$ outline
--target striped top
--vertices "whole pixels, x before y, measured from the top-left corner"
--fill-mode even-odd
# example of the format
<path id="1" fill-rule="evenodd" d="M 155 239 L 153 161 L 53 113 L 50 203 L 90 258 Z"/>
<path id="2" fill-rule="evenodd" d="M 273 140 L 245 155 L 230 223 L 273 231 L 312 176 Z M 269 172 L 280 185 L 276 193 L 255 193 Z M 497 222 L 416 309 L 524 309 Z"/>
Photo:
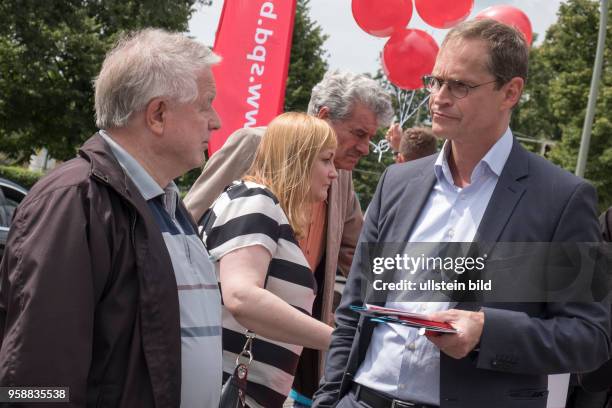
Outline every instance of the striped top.
<path id="1" fill-rule="evenodd" d="M 267 273 L 265 288 L 302 312 L 311 315 L 312 307 L 316 292 L 316 282 L 305 258 L 299 247 L 287 218 L 274 194 L 266 187 L 257 183 L 240 181 L 235 183 L 222 193 L 202 219 L 203 237 L 219 277 L 219 260 L 228 253 L 236 249 L 260 244 L 269 251 L 272 257 Z M 292 385 L 302 347 L 271 340 L 257 336 L 253 344 L 253 360 L 248 375 L 247 402 L 250 407 L 280 408 L 288 395 Z M 237 355 L 241 350 L 245 342 L 245 328 L 237 322 L 227 310 L 223 307 L 223 375 L 225 381 L 233 371 Z"/>
<path id="2" fill-rule="evenodd" d="M 180 313 L 181 341 L 181 408 L 218 407 L 220 398 L 222 376 L 221 341 L 221 299 L 213 266 L 185 208 L 179 204 L 179 191 L 176 185 L 172 182 L 163 190 L 137 161 L 105 132 L 99 132 L 108 144 L 120 165 L 132 180 L 147 203 L 151 214 L 159 227 L 169 254 L 177 284 Z"/>

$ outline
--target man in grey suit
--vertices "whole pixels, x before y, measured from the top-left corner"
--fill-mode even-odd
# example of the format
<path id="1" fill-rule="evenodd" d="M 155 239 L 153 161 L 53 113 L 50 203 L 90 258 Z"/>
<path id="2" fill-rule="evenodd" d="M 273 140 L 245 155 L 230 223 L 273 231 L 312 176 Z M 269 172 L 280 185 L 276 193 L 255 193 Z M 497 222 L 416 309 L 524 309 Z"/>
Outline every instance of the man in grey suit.
<path id="1" fill-rule="evenodd" d="M 520 33 L 491 19 L 461 23 L 450 31 L 442 45 L 432 75 L 424 78 L 425 87 L 431 92 L 430 107 L 434 134 L 447 140 L 440 154 L 388 168 L 382 177 L 368 211 L 359 243 L 406 242 L 543 242 L 599 242 L 595 189 L 584 181 L 554 166 L 542 158 L 528 152 L 515 140 L 509 127 L 512 109 L 519 101 L 527 75 L 528 47 Z M 349 306 L 372 302 L 362 295 L 368 260 L 358 246 L 340 307 L 336 313 L 336 327 L 327 357 L 325 373 L 315 397 L 314 407 L 420 407 L 545 408 L 547 398 L 547 374 L 591 370 L 610 357 L 609 306 L 593 303 L 395 302 L 388 298 L 385 305 L 409 311 L 427 314 L 431 319 L 450 323 L 459 333 L 437 336 L 420 336 L 415 328 L 389 324 L 376 324 L 352 311 Z"/>

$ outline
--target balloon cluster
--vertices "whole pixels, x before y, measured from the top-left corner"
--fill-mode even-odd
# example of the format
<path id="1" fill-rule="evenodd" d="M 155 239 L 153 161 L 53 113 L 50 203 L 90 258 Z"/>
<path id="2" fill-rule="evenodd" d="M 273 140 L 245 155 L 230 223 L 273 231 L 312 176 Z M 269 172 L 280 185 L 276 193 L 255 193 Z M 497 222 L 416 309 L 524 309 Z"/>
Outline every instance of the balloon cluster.
<path id="1" fill-rule="evenodd" d="M 526 14 L 518 8 L 506 5 L 497 5 L 495 6 L 491 6 L 483 10 L 476 15 L 474 19 L 479 19 L 488 18 L 493 19 L 505 24 L 512 26 L 517 30 L 522 33 L 528 45 L 531 45 L 533 37 L 532 30 L 532 26 L 530 21 Z"/>
<path id="2" fill-rule="evenodd" d="M 439 48 L 435 40 L 428 34 L 422 30 L 406 28 L 412 17 L 413 9 L 412 0 L 352 0 L 352 13 L 359 27 L 369 34 L 379 37 L 389 37 L 382 52 L 382 61 L 383 69 L 390 82 L 403 89 L 414 90 L 422 87 L 421 77 L 432 72 Z M 474 0 L 414 0 L 414 5 L 420 17 L 432 27 L 445 29 L 453 26 L 467 18 L 473 7 Z M 514 26 L 525 35 L 528 45 L 532 39 L 531 24 L 526 15 L 520 10 L 511 6 L 500 5 L 490 7 L 477 14 L 475 18 L 492 18 L 506 24 Z"/>

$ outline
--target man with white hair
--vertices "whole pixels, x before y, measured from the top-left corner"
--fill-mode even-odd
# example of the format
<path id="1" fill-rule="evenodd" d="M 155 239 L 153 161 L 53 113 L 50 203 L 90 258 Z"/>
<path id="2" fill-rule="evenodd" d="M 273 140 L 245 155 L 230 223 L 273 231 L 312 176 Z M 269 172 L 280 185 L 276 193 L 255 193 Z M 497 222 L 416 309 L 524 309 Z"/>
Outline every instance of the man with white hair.
<path id="1" fill-rule="evenodd" d="M 148 407 L 218 407 L 221 381 L 220 296 L 214 274 L 193 222 L 181 201 L 173 179 L 201 164 L 210 133 L 221 125 L 212 105 L 216 90 L 210 67 L 220 59 L 205 46 L 182 35 L 149 28 L 123 38 L 107 56 L 95 84 L 96 123 L 101 130 L 80 147 L 77 158 L 69 161 L 37 183 L 17 210 L 0 271 L 0 386 L 68 387 L 70 404 L 77 406 Z"/>
<path id="2" fill-rule="evenodd" d="M 313 310 L 313 316 L 332 326 L 334 305 L 334 286 L 337 269 L 346 276 L 350 267 L 363 220 L 361 210 L 354 191 L 351 172 L 361 158 L 369 153 L 369 143 L 380 127 L 388 126 L 393 113 L 389 94 L 375 81 L 366 76 L 340 71 L 330 71 L 312 90 L 307 113 L 328 121 L 337 135 L 338 143 L 334 159 L 335 168 L 339 169 L 337 178 L 331 184 L 327 201 L 312 208 L 307 236 L 300 241 L 300 245 L 318 281 L 318 291 Z M 221 149 L 213 155 L 185 199 L 186 206 L 197 221 L 213 202 L 233 180 L 240 179 L 250 167 L 264 130 L 263 128 L 247 128 L 238 130 L 231 135 Z M 311 397 L 317 387 L 323 363 L 322 353 L 306 348 L 302 354 L 291 396 L 296 400 L 296 406 L 309 406 Z"/>

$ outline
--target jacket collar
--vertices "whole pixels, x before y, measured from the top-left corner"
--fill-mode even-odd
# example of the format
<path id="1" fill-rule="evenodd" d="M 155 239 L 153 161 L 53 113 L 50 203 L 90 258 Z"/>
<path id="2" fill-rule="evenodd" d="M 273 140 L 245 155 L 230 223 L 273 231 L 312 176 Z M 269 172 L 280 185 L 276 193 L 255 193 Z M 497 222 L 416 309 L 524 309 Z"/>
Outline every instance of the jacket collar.
<path id="1" fill-rule="evenodd" d="M 132 180 L 125 172 L 115 157 L 110 147 L 100 134 L 96 133 L 82 145 L 78 152 L 79 156 L 90 162 L 91 165 L 90 176 L 114 189 L 121 196 L 128 201 L 142 213 L 148 211 L 147 203 Z M 184 207 L 180 199 L 179 204 L 189 220 L 192 226 L 197 230 L 197 226 L 191 215 Z M 172 182 L 170 188 L 179 190 Z"/>
<path id="2" fill-rule="evenodd" d="M 124 171 L 134 183 L 143 197 L 147 202 L 151 199 L 165 194 L 164 189 L 155 181 L 150 173 L 146 171 L 144 167 L 122 146 L 117 142 L 104 130 L 100 130 L 99 134 L 104 140 L 109 147 L 114 156 Z M 173 189 L 178 195 L 178 190 L 172 181 L 167 187 Z"/>
<path id="3" fill-rule="evenodd" d="M 513 212 L 516 206 L 526 189 L 526 184 L 523 179 L 529 176 L 529 154 L 520 144 L 516 139 L 514 141 L 510 154 L 491 197 L 490 201 L 484 214 L 474 240 L 485 244 L 491 244 L 497 241 Z"/>
<path id="4" fill-rule="evenodd" d="M 127 199 L 134 200 L 133 192 L 138 193 L 137 188 L 123 170 L 113 154 L 111 149 L 99 133 L 96 133 L 84 143 L 78 151 L 79 155 L 90 163 L 90 176 L 111 187 L 118 193 Z"/>
<path id="5" fill-rule="evenodd" d="M 523 179 L 528 176 L 529 158 L 528 153 L 515 138 L 512 144 L 512 148 L 500 175 L 473 242 L 487 243 L 491 244 L 497 241 L 514 209 L 524 192 L 526 187 Z M 410 179 L 404 189 L 403 199 L 412 203 L 398 222 L 406 233 L 404 240 L 407 241 L 423 207 L 427 200 L 436 181 L 435 173 L 431 171 L 436 159 L 436 155 L 429 158 L 425 158 L 420 172 Z"/>

